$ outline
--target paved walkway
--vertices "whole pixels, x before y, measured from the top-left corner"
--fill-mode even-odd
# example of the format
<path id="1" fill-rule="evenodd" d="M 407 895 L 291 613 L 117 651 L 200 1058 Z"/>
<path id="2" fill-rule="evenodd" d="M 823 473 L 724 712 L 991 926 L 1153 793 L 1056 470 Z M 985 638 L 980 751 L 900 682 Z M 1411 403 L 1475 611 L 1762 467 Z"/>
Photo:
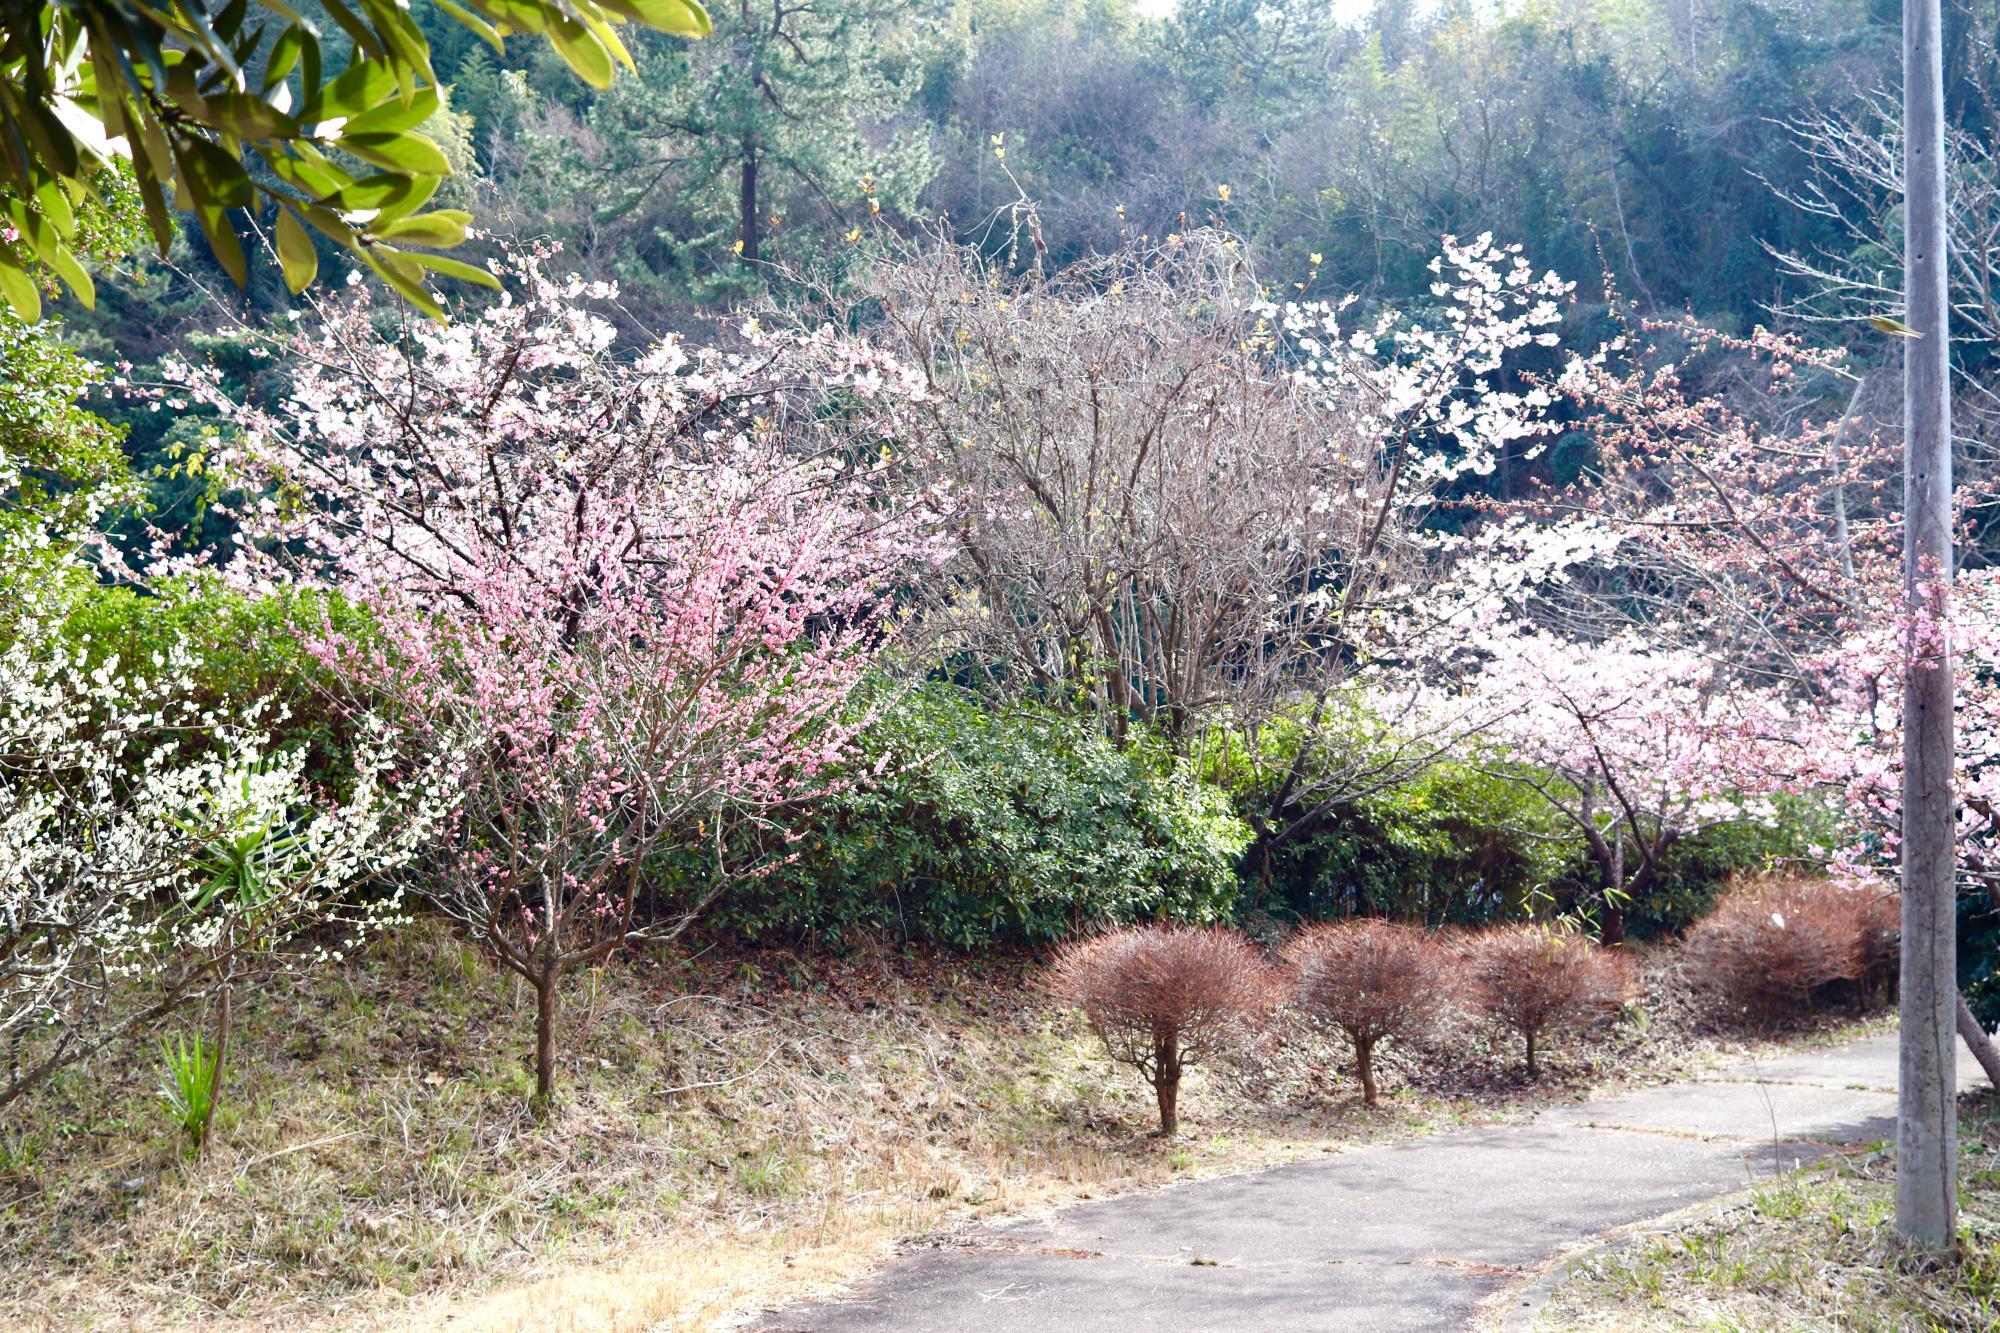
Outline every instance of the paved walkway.
<path id="1" fill-rule="evenodd" d="M 990 1226 L 944 1247 L 907 1254 L 843 1297 L 775 1313 L 758 1327 L 767 1331 L 895 1330 L 899 1333 L 1267 1333 L 1460 1329 L 1483 1307 L 1490 1313 L 1555 1257 L 1595 1237 L 1729 1193 L 1820 1156 L 1837 1144 L 1894 1138 L 1896 1051 L 1892 1035 L 1725 1068 L 1696 1080 L 1544 1111 L 1531 1121 L 1346 1151 L 1314 1162 L 1196 1182 L 1074 1206 L 1048 1217 Z M 1961 1085 L 1973 1086 L 1978 1068 L 1961 1048 Z"/>

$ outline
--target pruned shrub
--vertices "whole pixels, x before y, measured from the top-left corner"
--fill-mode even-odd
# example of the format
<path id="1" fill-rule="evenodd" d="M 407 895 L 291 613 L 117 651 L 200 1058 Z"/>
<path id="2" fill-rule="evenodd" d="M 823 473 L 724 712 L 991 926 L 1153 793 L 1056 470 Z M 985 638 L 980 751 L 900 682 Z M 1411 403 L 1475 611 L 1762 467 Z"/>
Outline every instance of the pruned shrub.
<path id="1" fill-rule="evenodd" d="M 1898 924 L 1896 898 L 1884 889 L 1800 876 L 1770 876 L 1741 882 L 1723 898 L 1714 912 L 1690 929 L 1683 948 L 1684 967 L 1697 992 L 1739 1014 L 1750 1013 L 1766 1023 L 1810 1008 L 1823 989 L 1845 983 L 1862 991 L 1891 970 Z"/>
<path id="2" fill-rule="evenodd" d="M 1587 1024 L 1622 1003 L 1634 984 L 1629 959 L 1621 953 L 1601 948 L 1583 936 L 1539 926 L 1525 925 L 1484 930 L 1466 937 L 1463 975 L 1467 998 L 1476 1012 L 1523 1037 L 1526 1046 L 1526 1071 L 1531 1080 L 1538 1076 L 1538 1049 L 1543 1035 Z"/>
<path id="3" fill-rule="evenodd" d="M 1300 1011 L 1312 1020 L 1340 1030 L 1352 1044 L 1365 1104 L 1374 1105 L 1379 1097 L 1372 1056 L 1379 1041 L 1420 1036 L 1434 1025 L 1448 997 L 1445 951 L 1435 936 L 1421 927 L 1373 919 L 1310 927 L 1293 937 L 1283 954 L 1293 973 L 1293 999 Z"/>
<path id="4" fill-rule="evenodd" d="M 1157 924 L 1112 930 L 1063 946 L 1046 976 L 1047 989 L 1057 998 L 1082 1010 L 1110 1057 L 1137 1069 L 1155 1088 L 1162 1137 L 1176 1133 L 1179 1080 L 1185 1068 L 1210 1058 L 1245 1034 L 1280 998 L 1280 978 L 1251 943 L 1235 931 L 1222 928 Z"/>

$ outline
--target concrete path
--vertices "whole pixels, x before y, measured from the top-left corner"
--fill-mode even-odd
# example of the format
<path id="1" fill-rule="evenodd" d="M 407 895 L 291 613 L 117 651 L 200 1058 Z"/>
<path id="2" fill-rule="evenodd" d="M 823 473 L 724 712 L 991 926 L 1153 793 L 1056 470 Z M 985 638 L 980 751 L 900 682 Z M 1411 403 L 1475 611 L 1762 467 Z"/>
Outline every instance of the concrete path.
<path id="1" fill-rule="evenodd" d="M 895 1330 L 899 1333 L 1273 1333 L 1460 1329 L 1496 1313 L 1556 1257 L 1592 1239 L 1742 1188 L 1845 1144 L 1894 1138 L 1896 1039 L 1891 1035 L 1720 1069 L 1700 1079 L 1540 1112 L 1532 1121 L 1346 1151 L 1319 1161 L 1186 1184 L 1074 1206 L 1051 1216 L 992 1226 L 894 1261 L 857 1289 L 833 1300 L 777 1311 L 756 1327 L 770 1333 Z M 1961 1049 L 1961 1086 L 1974 1086 L 1978 1069 Z"/>

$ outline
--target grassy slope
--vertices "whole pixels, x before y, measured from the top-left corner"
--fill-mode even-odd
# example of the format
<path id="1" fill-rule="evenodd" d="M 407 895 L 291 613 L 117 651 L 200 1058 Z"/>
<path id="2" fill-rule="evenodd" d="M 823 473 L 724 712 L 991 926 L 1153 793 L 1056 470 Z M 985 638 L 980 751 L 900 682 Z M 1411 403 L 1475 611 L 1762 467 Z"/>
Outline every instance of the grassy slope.
<path id="1" fill-rule="evenodd" d="M 341 972 L 282 980 L 241 997 L 231 1084 L 209 1152 L 187 1160 L 165 1117 L 150 1051 L 74 1073 L 0 1133 L 0 1322 L 23 1327 L 334 1322 L 344 1326 L 593 1329 L 707 1326 L 737 1311 L 840 1285 L 907 1238 L 975 1217 L 1447 1127 L 1606 1078 L 1667 1074 L 1714 1054 L 1714 1044 L 1685 1038 L 1671 999 L 1656 990 L 1643 1016 L 1558 1048 L 1542 1088 L 1522 1089 L 1511 1052 L 1463 1021 L 1429 1049 L 1389 1058 L 1390 1103 L 1377 1113 L 1356 1106 L 1336 1048 L 1282 1025 L 1240 1061 L 1196 1075 L 1182 1098 L 1187 1133 L 1171 1145 L 1149 1138 L 1150 1090 L 1103 1059 L 1080 1024 L 1037 1000 L 1026 963 L 881 956 L 807 964 L 784 953 L 639 960 L 580 977 L 567 1002 L 564 1099 L 549 1125 L 525 1115 L 531 998 L 442 930 L 419 928 Z"/>
<path id="2" fill-rule="evenodd" d="M 1945 1272 L 1925 1272 L 1905 1262 L 1893 1235 L 1894 1189 L 1892 1145 L 1870 1145 L 1820 1168 L 1775 1182 L 1716 1214 L 1701 1215 L 1669 1234 L 1613 1253 L 1585 1266 L 1561 1288 L 1537 1327 L 1553 1330 L 1842 1330 L 1846 1333 L 1907 1333 L 1911 1330 L 1960 1330 L 1983 1333 L 2000 1327 L 2000 1100 L 1984 1092 L 1963 1099 L 1961 1122 L 1961 1229 L 1964 1263 Z"/>

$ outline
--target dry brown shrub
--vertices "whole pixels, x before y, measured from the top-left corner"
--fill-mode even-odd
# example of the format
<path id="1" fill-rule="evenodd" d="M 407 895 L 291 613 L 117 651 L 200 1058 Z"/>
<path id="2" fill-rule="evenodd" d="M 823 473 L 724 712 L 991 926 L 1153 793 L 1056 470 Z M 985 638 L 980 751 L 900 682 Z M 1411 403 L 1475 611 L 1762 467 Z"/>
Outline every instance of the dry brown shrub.
<path id="1" fill-rule="evenodd" d="M 1585 1024 L 1626 1001 L 1635 982 L 1629 957 L 1622 952 L 1601 948 L 1583 937 L 1529 924 L 1481 931 L 1466 937 L 1463 977 L 1467 998 L 1476 1011 L 1521 1035 L 1525 1039 L 1527 1074 L 1532 1079 L 1538 1076 L 1538 1043 L 1544 1034 Z"/>
<path id="2" fill-rule="evenodd" d="M 1380 1040 L 1416 1038 L 1432 1028 L 1449 997 L 1446 981 L 1447 954 L 1435 936 L 1421 927 L 1375 919 L 1309 927 L 1293 937 L 1283 955 L 1294 971 L 1294 999 L 1300 1010 L 1312 1019 L 1343 1031 L 1353 1046 L 1365 1104 L 1375 1105 L 1379 1093 L 1373 1071 L 1373 1051 Z"/>
<path id="3" fill-rule="evenodd" d="M 1178 1084 L 1186 1066 L 1208 1059 L 1242 1035 L 1275 1006 L 1280 988 L 1277 973 L 1242 935 L 1229 929 L 1158 924 L 1116 929 L 1063 946 L 1052 963 L 1044 984 L 1056 998 L 1080 1008 L 1112 1058 L 1137 1068 L 1155 1088 L 1163 1137 L 1176 1133 Z"/>
<path id="4" fill-rule="evenodd" d="M 1752 1013 L 1765 1023 L 1811 1007 L 1816 991 L 1842 981 L 1862 989 L 1892 973 L 1898 925 L 1896 897 L 1880 887 L 1851 885 L 1805 876 L 1766 876 L 1739 883 L 1724 896 L 1714 911 L 1690 930 L 1683 948 L 1684 967 L 1697 992 L 1739 1013 Z"/>

